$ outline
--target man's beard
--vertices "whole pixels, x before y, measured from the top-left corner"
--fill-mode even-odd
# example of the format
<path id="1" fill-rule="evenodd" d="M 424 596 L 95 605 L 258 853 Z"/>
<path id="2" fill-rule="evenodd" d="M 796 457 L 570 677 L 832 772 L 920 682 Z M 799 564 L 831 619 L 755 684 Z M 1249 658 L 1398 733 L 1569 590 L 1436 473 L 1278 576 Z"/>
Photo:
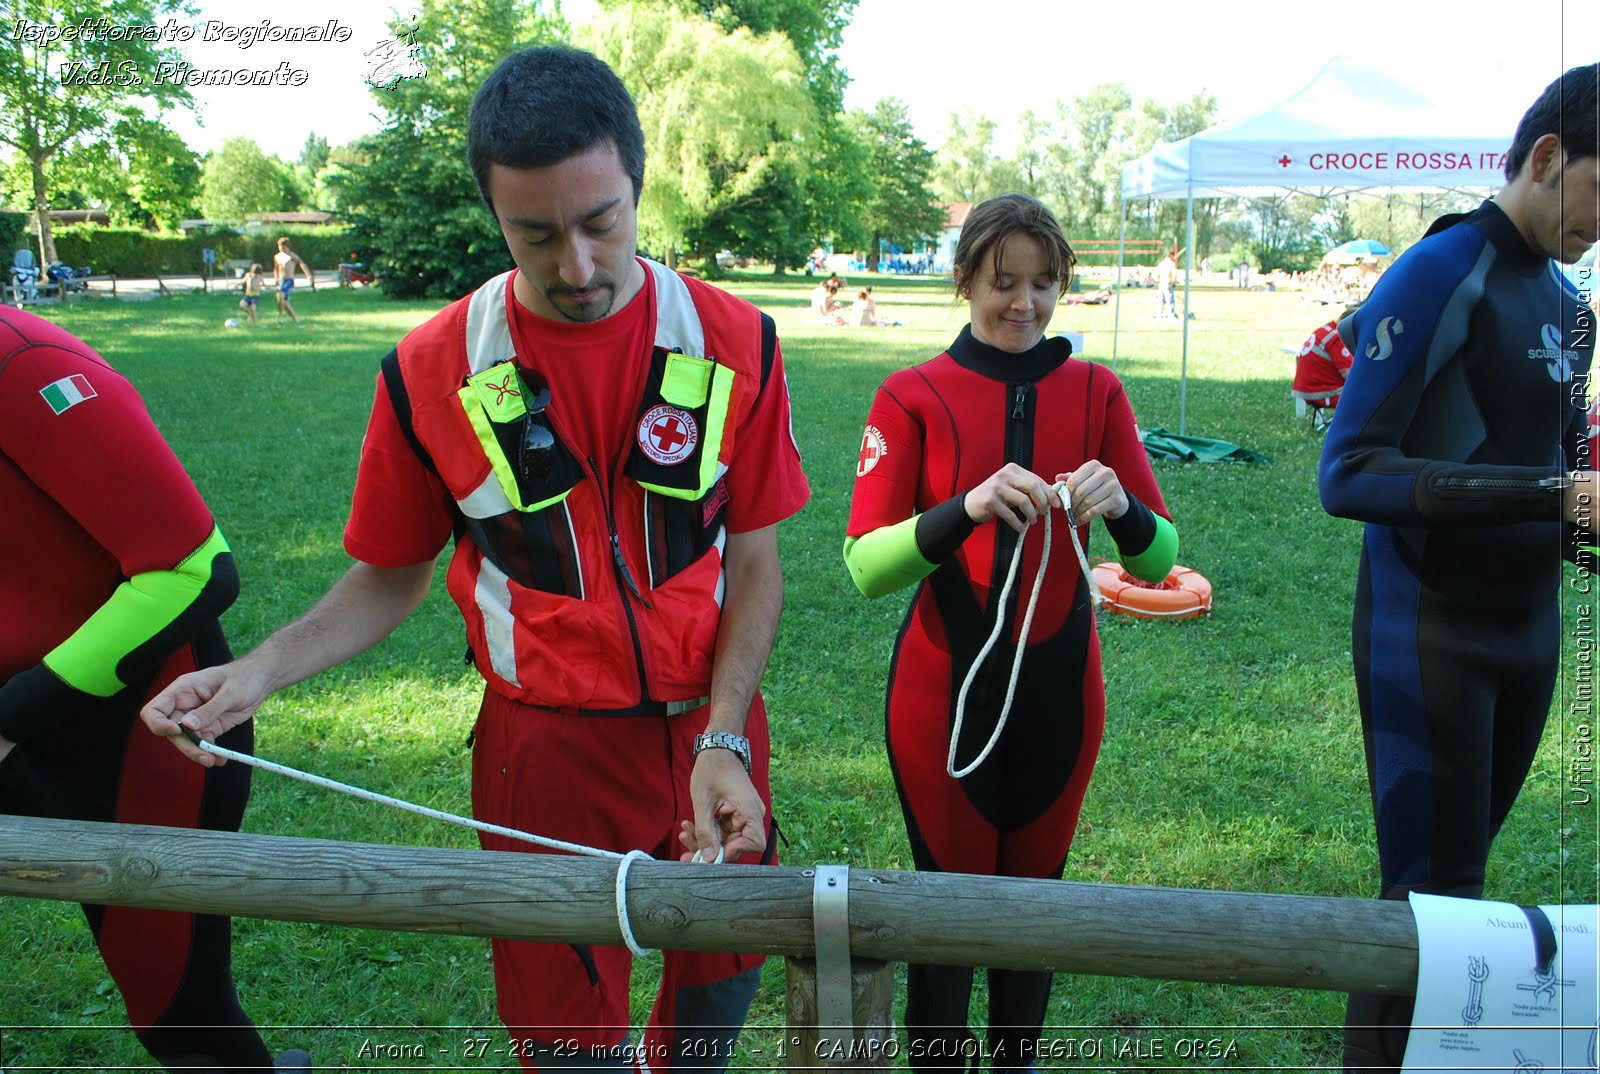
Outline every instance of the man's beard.
<path id="1" fill-rule="evenodd" d="M 545 292 L 546 299 L 555 310 L 570 321 L 578 323 L 590 323 L 603 319 L 610 314 L 615 303 L 617 292 L 614 282 L 607 276 L 597 273 L 583 288 L 576 288 L 560 283 L 550 285 Z M 569 302 L 566 297 L 582 291 L 606 291 L 607 297 L 584 303 Z"/>

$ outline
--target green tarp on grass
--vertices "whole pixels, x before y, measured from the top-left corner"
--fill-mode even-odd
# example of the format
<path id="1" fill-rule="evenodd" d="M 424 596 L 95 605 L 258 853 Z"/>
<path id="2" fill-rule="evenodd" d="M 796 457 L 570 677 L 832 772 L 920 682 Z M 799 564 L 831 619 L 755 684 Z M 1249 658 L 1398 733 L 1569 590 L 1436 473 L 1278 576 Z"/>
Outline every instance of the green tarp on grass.
<path id="1" fill-rule="evenodd" d="M 1150 458 L 1192 462 L 1230 462 L 1256 464 L 1270 461 L 1267 457 L 1229 442 L 1200 437 L 1176 434 L 1159 427 L 1154 427 L 1141 431 L 1141 439 Z"/>

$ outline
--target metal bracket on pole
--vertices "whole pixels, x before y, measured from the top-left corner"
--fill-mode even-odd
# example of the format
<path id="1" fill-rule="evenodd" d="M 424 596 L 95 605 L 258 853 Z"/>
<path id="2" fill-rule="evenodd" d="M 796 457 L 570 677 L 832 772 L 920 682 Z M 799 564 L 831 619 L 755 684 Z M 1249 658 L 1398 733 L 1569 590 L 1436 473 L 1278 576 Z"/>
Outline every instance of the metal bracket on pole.
<path id="1" fill-rule="evenodd" d="M 819 1043 L 835 1042 L 839 1048 L 830 1046 L 819 1054 L 848 1054 L 848 1044 L 856 1037 L 852 998 L 852 967 L 849 934 L 848 896 L 849 867 L 840 865 L 818 865 L 815 869 L 813 904 L 817 982 L 817 1023 Z"/>

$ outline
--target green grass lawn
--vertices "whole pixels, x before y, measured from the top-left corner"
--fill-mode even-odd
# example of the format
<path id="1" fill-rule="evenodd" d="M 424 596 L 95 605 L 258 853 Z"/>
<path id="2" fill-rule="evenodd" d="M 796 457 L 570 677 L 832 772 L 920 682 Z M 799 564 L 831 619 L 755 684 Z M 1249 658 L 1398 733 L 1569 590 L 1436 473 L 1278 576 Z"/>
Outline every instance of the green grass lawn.
<path id="1" fill-rule="evenodd" d="M 1271 458 L 1258 467 L 1156 465 L 1182 537 L 1181 559 L 1215 583 L 1215 612 L 1203 622 L 1103 622 L 1109 726 L 1066 874 L 1068 880 L 1357 897 L 1375 893 L 1376 861 L 1349 657 L 1349 616 L 1360 528 L 1322 514 L 1314 482 L 1321 437 L 1291 414 L 1289 353 L 1327 314 L 1292 294 L 1197 291 L 1189 334 L 1188 431 L 1238 442 Z M 346 567 L 341 537 L 379 357 L 437 305 L 390 302 L 376 293 L 327 290 L 295 296 L 305 328 L 221 327 L 238 310 L 220 295 L 84 303 L 46 313 L 100 349 L 135 383 L 232 541 L 245 588 L 225 624 L 241 653 L 314 600 Z M 747 275 L 725 283 L 777 318 L 813 502 L 781 529 L 788 607 L 764 685 L 773 717 L 775 798 L 786 863 L 908 868 L 910 859 L 882 743 L 882 693 L 890 646 L 910 593 L 869 603 L 851 586 L 839 556 L 862 424 L 874 389 L 889 372 L 936 355 L 965 322 L 965 310 L 935 281 L 874 280 L 881 316 L 906 323 L 885 329 L 819 327 L 807 311 L 809 280 Z M 361 1044 L 425 1042 L 432 1062 L 487 1067 L 508 1061 L 464 1059 L 465 1038 L 497 1034 L 486 941 L 239 919 L 234 952 L 238 983 L 254 1019 L 268 1029 L 271 1047 L 309 1046 L 320 1064 L 366 1067 Z M 277 761 L 456 812 L 469 812 L 467 736 L 480 682 L 461 662 L 462 629 L 440 579 L 428 601 L 390 640 L 365 656 L 275 697 L 260 710 L 258 752 Z M 1342 995 L 1083 976 L 1057 979 L 1049 1022 L 1103 1045 L 1083 1066 L 1177 1066 L 1176 1037 L 1217 1037 L 1235 1046 L 1216 1066 L 1310 1068 L 1336 1065 Z M 0 1020 L 17 1027 L 0 1036 L 5 1068 L 138 1065 L 144 1062 L 75 905 L 6 899 L 0 945 Z M 1597 902 L 1595 807 L 1571 808 L 1566 780 L 1578 732 L 1566 676 L 1534 771 L 1490 862 L 1490 897 L 1523 902 Z M 473 834 L 258 773 L 245 827 L 255 832 L 413 845 L 475 846 Z M 1117 366 L 1142 425 L 1177 428 L 1182 325 L 1152 320 L 1155 293 L 1131 291 L 1124 298 Z M 1091 359 L 1111 358 L 1111 307 L 1060 307 L 1052 328 L 1086 332 Z M 772 960 L 751 1023 L 769 1043 L 783 1020 L 781 960 Z M 654 991 L 649 963 L 634 978 L 639 1017 Z M 1116 1054 L 1117 1041 L 1142 1041 L 1142 1050 Z M 1111 550 L 1097 526 L 1091 552 Z"/>

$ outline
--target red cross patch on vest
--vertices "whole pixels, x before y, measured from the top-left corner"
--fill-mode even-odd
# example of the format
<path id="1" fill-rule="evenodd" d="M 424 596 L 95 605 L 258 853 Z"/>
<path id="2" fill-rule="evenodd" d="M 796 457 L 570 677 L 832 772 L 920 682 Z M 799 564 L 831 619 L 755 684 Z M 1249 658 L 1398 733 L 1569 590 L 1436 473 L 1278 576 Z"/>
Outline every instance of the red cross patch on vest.
<path id="1" fill-rule="evenodd" d="M 660 465 L 675 465 L 687 459 L 693 452 L 700 436 L 699 428 L 692 414 L 676 407 L 662 404 L 649 409 L 639 423 L 637 435 L 640 447 L 649 458 Z"/>

